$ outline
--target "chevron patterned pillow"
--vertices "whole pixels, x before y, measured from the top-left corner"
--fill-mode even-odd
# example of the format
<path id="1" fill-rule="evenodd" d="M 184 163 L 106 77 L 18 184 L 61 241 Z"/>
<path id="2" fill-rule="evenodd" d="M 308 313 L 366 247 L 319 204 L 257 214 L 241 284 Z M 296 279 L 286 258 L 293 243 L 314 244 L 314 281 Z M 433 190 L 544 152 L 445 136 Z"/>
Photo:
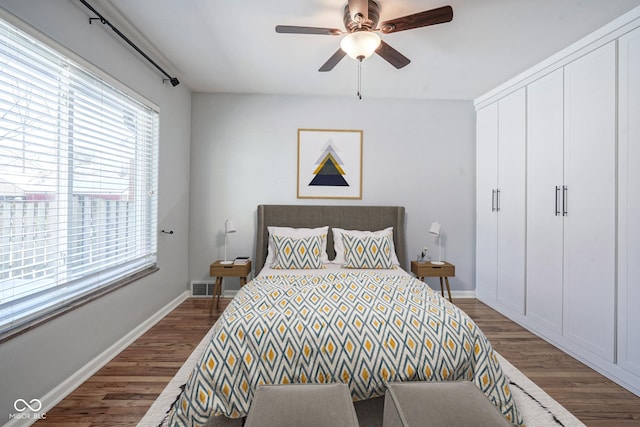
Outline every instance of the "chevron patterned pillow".
<path id="1" fill-rule="evenodd" d="M 343 238 L 345 258 L 344 268 L 379 269 L 389 269 L 393 268 L 393 263 L 391 258 L 392 246 L 392 238 L 390 234 L 384 235 L 378 237 L 370 236 L 363 237 L 348 235 L 344 234 Z"/>
<path id="2" fill-rule="evenodd" d="M 327 235 L 318 235 L 301 238 L 273 235 L 275 247 L 275 261 L 271 268 L 276 269 L 319 269 L 323 268 L 323 264 L 321 254 L 322 240 Z"/>

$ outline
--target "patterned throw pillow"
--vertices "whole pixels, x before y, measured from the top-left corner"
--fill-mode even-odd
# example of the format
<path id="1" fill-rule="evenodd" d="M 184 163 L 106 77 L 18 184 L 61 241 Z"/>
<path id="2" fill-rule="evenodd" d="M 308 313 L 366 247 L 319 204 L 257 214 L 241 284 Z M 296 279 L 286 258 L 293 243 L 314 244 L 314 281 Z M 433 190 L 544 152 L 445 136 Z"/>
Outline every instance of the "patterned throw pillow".
<path id="1" fill-rule="evenodd" d="M 318 269 L 323 268 L 323 264 L 321 254 L 322 241 L 327 235 L 319 235 L 302 238 L 298 238 L 274 235 L 273 237 L 275 246 L 275 261 L 272 267 L 274 269 Z"/>
<path id="2" fill-rule="evenodd" d="M 348 235 L 359 237 L 379 237 L 385 235 L 391 235 L 391 259 L 394 266 L 401 265 L 396 255 L 393 237 L 393 227 L 389 227 L 382 230 L 373 231 L 348 230 L 335 227 L 332 227 L 333 238 L 335 253 L 335 257 L 333 263 L 341 265 L 345 263 L 343 236 Z"/>
<path id="3" fill-rule="evenodd" d="M 323 240 L 321 246 L 321 256 L 324 264 L 329 262 L 327 251 L 327 236 L 329 227 L 327 226 L 312 228 L 298 228 L 275 226 L 268 226 L 268 246 L 265 264 L 271 266 L 275 261 L 275 252 L 276 254 L 275 245 L 273 239 L 273 235 L 285 236 L 297 238 L 302 238 L 317 235 L 323 235 Z"/>
<path id="4" fill-rule="evenodd" d="M 393 268 L 393 263 L 391 258 L 392 246 L 392 240 L 391 235 L 385 235 L 377 237 L 371 236 L 363 236 L 365 237 L 346 235 L 342 236 L 344 245 L 345 261 L 343 268 L 380 269 L 389 269 Z"/>

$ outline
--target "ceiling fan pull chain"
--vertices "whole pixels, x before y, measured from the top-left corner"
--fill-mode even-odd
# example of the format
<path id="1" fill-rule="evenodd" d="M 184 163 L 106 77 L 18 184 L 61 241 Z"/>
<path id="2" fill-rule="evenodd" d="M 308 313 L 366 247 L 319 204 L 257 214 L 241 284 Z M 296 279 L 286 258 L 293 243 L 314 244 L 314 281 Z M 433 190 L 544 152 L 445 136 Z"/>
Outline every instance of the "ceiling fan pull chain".
<path id="1" fill-rule="evenodd" d="M 359 99 L 362 99 L 361 84 L 361 70 L 362 60 L 361 58 L 358 62 L 358 86 L 357 95 Z"/>

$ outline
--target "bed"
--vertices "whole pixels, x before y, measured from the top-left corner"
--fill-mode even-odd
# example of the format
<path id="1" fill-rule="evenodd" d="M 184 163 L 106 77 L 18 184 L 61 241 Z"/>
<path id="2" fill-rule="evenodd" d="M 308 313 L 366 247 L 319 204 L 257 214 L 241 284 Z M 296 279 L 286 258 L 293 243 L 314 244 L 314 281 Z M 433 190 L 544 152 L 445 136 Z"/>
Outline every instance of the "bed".
<path id="1" fill-rule="evenodd" d="M 205 426 L 211 416 L 242 417 L 247 416 L 255 389 L 261 384 L 314 383 L 346 383 L 355 401 L 384 396 L 386 382 L 411 381 L 447 381 L 468 380 L 475 384 L 513 425 L 520 426 L 523 422 L 491 344 L 466 314 L 406 272 L 405 209 L 397 206 L 321 206 L 259 205 L 257 210 L 256 255 L 256 277 L 239 291 L 212 329 L 212 338 L 192 373 L 182 394 L 176 399 L 166 426 Z M 276 227 L 292 227 L 292 234 Z"/>

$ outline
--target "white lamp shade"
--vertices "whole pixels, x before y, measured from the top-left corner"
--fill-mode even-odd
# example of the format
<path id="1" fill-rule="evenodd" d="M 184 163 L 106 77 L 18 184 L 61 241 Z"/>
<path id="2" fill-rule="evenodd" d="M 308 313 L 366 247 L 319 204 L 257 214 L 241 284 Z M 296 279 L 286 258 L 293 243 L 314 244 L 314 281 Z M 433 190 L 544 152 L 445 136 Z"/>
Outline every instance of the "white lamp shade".
<path id="1" fill-rule="evenodd" d="M 231 264 L 234 262 L 227 260 L 227 257 L 228 235 L 236 232 L 235 226 L 234 226 L 232 221 L 228 219 L 226 220 L 225 221 L 225 242 L 224 261 L 221 261 L 221 264 L 225 264 L 226 265 Z"/>
<path id="2" fill-rule="evenodd" d="M 373 54 L 380 45 L 381 41 L 380 37 L 374 33 L 366 30 L 364 31 L 356 31 L 345 36 L 342 40 L 340 44 L 341 49 L 350 57 L 357 60 L 364 60 Z"/>
<path id="3" fill-rule="evenodd" d="M 440 234 L 441 236 L 441 226 L 439 222 L 433 222 L 429 230 L 429 233 L 437 237 L 438 241 L 438 246 L 439 252 L 438 257 L 438 261 L 431 261 L 432 264 L 438 265 L 442 265 L 445 263 L 441 261 L 441 259 L 442 247 L 440 239 L 441 239 Z"/>
<path id="4" fill-rule="evenodd" d="M 438 222 L 433 222 L 431 225 L 429 232 L 431 234 L 438 236 L 440 235 L 441 227 L 440 223 Z"/>
<path id="5" fill-rule="evenodd" d="M 225 222 L 225 235 L 228 234 L 235 233 L 236 231 L 232 221 L 228 219 Z"/>

